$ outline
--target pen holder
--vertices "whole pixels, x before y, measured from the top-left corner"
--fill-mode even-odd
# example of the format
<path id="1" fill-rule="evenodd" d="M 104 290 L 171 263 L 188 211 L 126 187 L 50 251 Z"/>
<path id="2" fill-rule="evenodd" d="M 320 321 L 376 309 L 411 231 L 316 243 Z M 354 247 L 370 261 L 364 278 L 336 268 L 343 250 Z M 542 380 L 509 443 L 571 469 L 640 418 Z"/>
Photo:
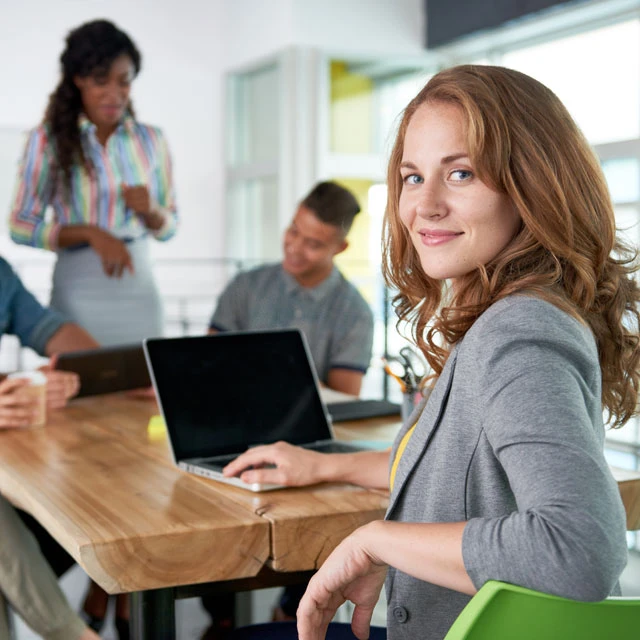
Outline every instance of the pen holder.
<path id="1" fill-rule="evenodd" d="M 401 415 L 402 421 L 406 421 L 422 398 L 421 392 L 417 389 L 410 389 L 402 393 Z"/>

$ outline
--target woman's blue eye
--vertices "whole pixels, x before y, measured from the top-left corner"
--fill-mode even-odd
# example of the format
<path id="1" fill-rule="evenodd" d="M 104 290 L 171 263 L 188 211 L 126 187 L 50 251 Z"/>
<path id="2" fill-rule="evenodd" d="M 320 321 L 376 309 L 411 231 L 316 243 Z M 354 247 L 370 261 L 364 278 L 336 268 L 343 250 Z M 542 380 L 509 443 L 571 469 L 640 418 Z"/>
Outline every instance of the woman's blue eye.
<path id="1" fill-rule="evenodd" d="M 473 175 L 471 171 L 459 169 L 452 171 L 450 175 L 454 180 L 459 181 L 463 181 L 469 179 Z"/>
<path id="2" fill-rule="evenodd" d="M 411 174 L 409 175 L 408 175 L 403 178 L 403 182 L 407 184 L 418 184 L 422 182 L 422 177 L 416 174 Z"/>

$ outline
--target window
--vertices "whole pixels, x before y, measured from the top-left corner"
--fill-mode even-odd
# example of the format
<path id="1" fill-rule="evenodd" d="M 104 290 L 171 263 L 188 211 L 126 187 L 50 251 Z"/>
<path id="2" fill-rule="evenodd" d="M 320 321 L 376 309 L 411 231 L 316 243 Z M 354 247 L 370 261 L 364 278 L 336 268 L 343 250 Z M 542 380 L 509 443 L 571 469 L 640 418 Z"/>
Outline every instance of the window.
<path id="1" fill-rule="evenodd" d="M 638 80 L 640 76 L 640 20 L 633 20 L 505 53 L 500 64 L 522 71 L 541 81 L 556 93 L 571 113 L 591 144 L 596 145 L 601 143 L 638 138 L 640 134 L 640 94 Z"/>

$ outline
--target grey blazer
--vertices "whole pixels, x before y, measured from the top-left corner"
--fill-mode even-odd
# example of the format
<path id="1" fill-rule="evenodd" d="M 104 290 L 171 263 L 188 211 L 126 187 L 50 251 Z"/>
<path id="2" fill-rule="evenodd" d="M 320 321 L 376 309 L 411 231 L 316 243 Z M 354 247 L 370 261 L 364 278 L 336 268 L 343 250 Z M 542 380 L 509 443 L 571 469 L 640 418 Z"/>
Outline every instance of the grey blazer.
<path id="1" fill-rule="evenodd" d="M 551 304 L 532 297 L 512 296 L 493 305 L 476 321 L 460 343 L 455 346 L 427 401 L 413 413 L 397 437 L 391 460 L 403 435 L 417 421 L 417 425 L 398 466 L 387 519 L 412 522 L 466 522 L 462 548 L 465 567 L 477 589 L 491 578 L 575 599 L 598 600 L 618 591 L 617 580 L 627 561 L 625 515 L 620 496 L 603 454 L 604 431 L 602 415 L 600 366 L 592 331 Z M 388 638 L 442 639 L 470 597 L 410 577 L 391 568 L 387 577 Z"/>

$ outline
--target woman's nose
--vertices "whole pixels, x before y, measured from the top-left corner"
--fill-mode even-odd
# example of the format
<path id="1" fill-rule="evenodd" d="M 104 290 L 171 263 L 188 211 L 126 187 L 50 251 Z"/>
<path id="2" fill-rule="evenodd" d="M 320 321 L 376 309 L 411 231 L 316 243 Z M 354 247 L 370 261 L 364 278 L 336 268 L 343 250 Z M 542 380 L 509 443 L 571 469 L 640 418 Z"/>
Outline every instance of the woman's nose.
<path id="1" fill-rule="evenodd" d="M 119 83 L 110 83 L 107 87 L 107 93 L 110 98 L 115 99 L 120 99 L 126 96 L 126 89 L 122 87 Z"/>
<path id="2" fill-rule="evenodd" d="M 416 204 L 416 215 L 422 218 L 429 219 L 445 216 L 446 206 L 440 189 L 434 186 L 426 187 L 420 191 Z"/>

